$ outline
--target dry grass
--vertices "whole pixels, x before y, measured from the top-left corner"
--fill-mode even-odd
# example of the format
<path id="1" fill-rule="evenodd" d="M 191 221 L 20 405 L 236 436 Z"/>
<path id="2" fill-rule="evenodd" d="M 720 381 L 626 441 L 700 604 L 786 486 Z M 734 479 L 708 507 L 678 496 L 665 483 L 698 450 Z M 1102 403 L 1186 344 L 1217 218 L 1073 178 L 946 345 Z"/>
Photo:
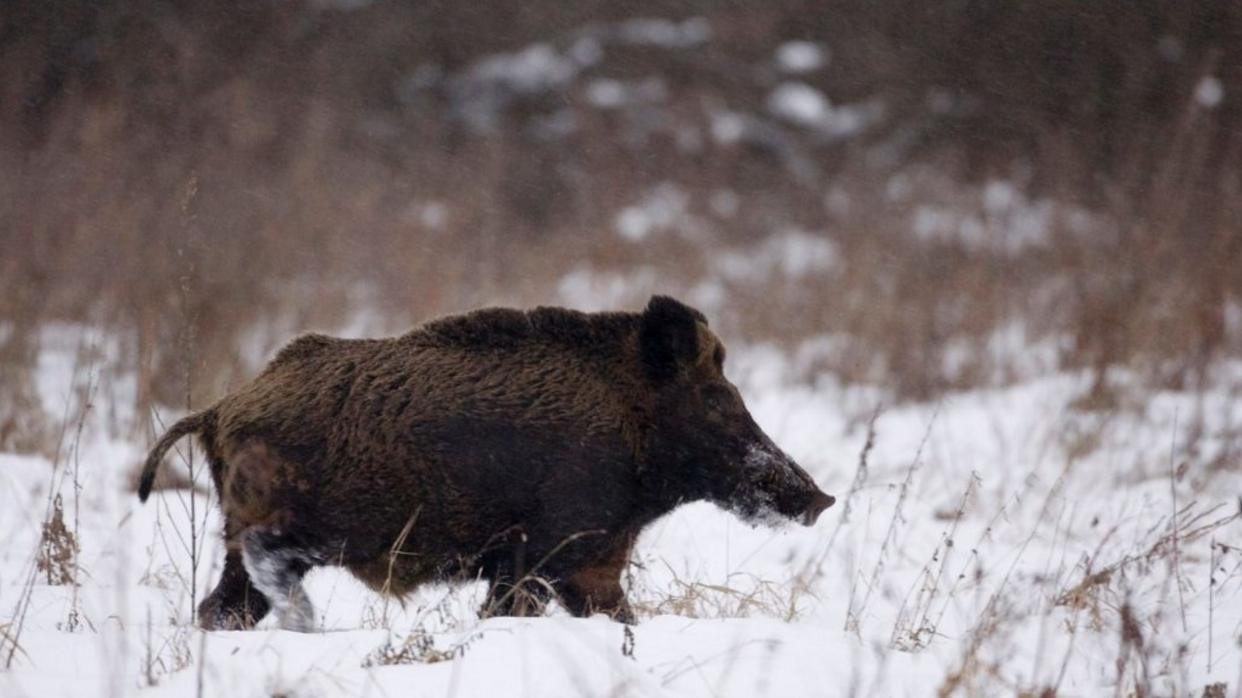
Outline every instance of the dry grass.
<path id="1" fill-rule="evenodd" d="M 1136 2 L 1109 14 L 1086 0 L 1061 0 L 1029 10 L 950 3 L 930 9 L 915 0 L 680 4 L 675 10 L 643 0 L 483 13 L 449 7 L 376 5 L 340 18 L 296 5 L 218 12 L 221 1 L 178 3 L 177 21 L 148 3 L 70 2 L 53 15 L 43 2 L 19 0 L 0 27 L 18 38 L 0 50 L 0 218 L 11 224 L 0 242 L 0 374 L 15 400 L 0 407 L 0 445 L 25 449 L 51 441 L 28 388 L 41 325 L 61 321 L 97 323 L 122 340 L 121 369 L 139 375 L 137 409 L 182 403 L 186 330 L 193 328 L 193 395 L 203 402 L 254 372 L 253 362 L 293 334 L 309 329 L 396 330 L 432 316 L 492 302 L 523 305 L 558 301 L 562 279 L 581 269 L 641 277 L 619 304 L 655 289 L 714 298 L 713 318 L 730 334 L 787 344 L 831 333 L 840 344 L 803 368 L 885 386 L 902 398 L 929 399 L 951 389 L 1011 380 L 1022 370 L 1004 335 L 1019 326 L 1029 343 L 1048 337 L 1060 343 L 1059 365 L 1092 369 L 1099 377 L 1087 404 L 1107 404 L 1109 367 L 1127 366 L 1159 385 L 1196 387 L 1216 360 L 1242 350 L 1230 308 L 1242 308 L 1242 128 L 1241 13 L 1228 4 Z M 532 95 L 489 91 L 474 104 L 461 97 L 478 59 L 540 40 L 564 56 L 594 21 L 665 14 L 705 16 L 712 38 L 690 51 L 602 42 L 602 61 L 565 86 Z M 769 56 L 787 38 L 823 42 L 833 51 L 829 70 L 797 77 L 841 105 L 883 104 L 885 117 L 853 140 L 824 139 L 772 116 L 763 105 L 777 82 Z M 756 276 L 721 273 L 722 253 L 763 260 L 764 243 L 793 231 L 830 245 L 837 262 L 805 269 L 776 260 Z M 650 77 L 663 86 L 648 106 L 613 110 L 592 107 L 587 87 L 595 78 L 637 83 Z M 616 234 L 619 215 L 655 200 L 668 214 L 637 245 Z M 740 141 L 712 137 L 725 112 L 752 119 Z M 479 129 L 467 116 L 495 97 L 495 129 Z M 1041 229 L 1032 245 L 1011 247 L 1010 238 L 1031 225 Z M 575 130 L 553 138 L 547 126 L 568 113 Z M 374 320 L 360 329 L 354 315 L 364 308 Z"/>
<path id="2" fill-rule="evenodd" d="M 896 545 L 899 528 L 908 523 L 903 513 L 903 507 L 910 494 L 915 474 L 922 462 L 923 450 L 930 436 L 940 409 L 939 404 L 930 419 L 923 437 L 901 483 L 897 488 L 898 496 L 874 566 L 868 578 L 856 577 L 850 591 L 850 605 L 844 627 L 845 631 L 860 636 L 861 623 L 873 595 L 877 590 L 892 548 Z M 860 472 L 864 472 L 864 465 L 874 432 L 874 418 L 866 445 L 860 458 Z M 857 593 L 857 588 L 860 580 L 864 587 L 861 600 L 854 604 Z"/>
<path id="3" fill-rule="evenodd" d="M 90 620 L 82 617 L 78 589 L 82 574 L 80 563 L 79 499 L 81 495 L 79 458 L 83 435 L 98 384 L 98 353 L 80 343 L 70 377 L 71 393 L 65 397 L 58 435 L 52 457 L 39 540 L 24 577 L 15 607 L 0 639 L 0 654 L 4 655 L 4 668 L 10 668 L 21 649 L 20 640 L 40 573 L 44 574 L 49 584 L 69 585 L 73 590 L 72 602 L 66 621 L 59 627 L 72 633 L 85 625 L 94 627 Z M 62 491 L 68 481 L 73 486 L 73 506 L 72 531 L 65 520 Z"/>
<path id="4" fill-rule="evenodd" d="M 1166 561 L 1172 566 L 1177 555 L 1178 547 L 1200 539 L 1242 518 L 1242 511 L 1222 515 L 1220 505 L 1204 510 L 1192 501 L 1176 514 L 1176 522 L 1171 525 L 1169 521 L 1162 521 L 1151 530 L 1158 530 L 1161 525 L 1169 525 L 1170 530 L 1158 536 L 1144 549 L 1130 553 L 1101 567 L 1094 567 L 1095 557 L 1084 560 L 1081 580 L 1058 595 L 1056 604 L 1073 608 L 1090 608 L 1094 617 L 1100 617 L 1101 593 L 1107 592 L 1114 575 L 1133 565 L 1140 564 L 1151 565 L 1159 561 Z"/>
<path id="5" fill-rule="evenodd" d="M 384 645 L 376 649 L 363 660 L 363 667 L 371 667 L 414 664 L 432 664 L 457 659 L 464 655 L 472 644 L 482 637 L 482 633 L 475 633 L 443 649 L 438 648 L 434 636 L 418 629 L 411 632 L 398 644 L 392 643 L 392 638 Z"/>
<path id="6" fill-rule="evenodd" d="M 663 615 L 674 615 L 691 618 L 727 618 L 770 617 L 790 621 L 797 620 L 814 596 L 805 581 L 797 578 L 779 582 L 746 576 L 732 578 L 724 584 L 682 579 L 669 567 L 672 580 L 669 586 L 653 591 L 649 598 L 634 604 L 634 611 L 641 616 L 651 617 Z"/>
<path id="7" fill-rule="evenodd" d="M 147 631 L 144 656 L 142 663 L 142 676 L 146 686 L 157 686 L 163 678 L 179 672 L 191 666 L 194 662 L 194 654 L 189 646 L 195 635 L 195 628 L 191 625 L 177 623 L 172 618 L 167 627 L 172 631 L 157 642 L 154 637 L 154 625 L 148 612 L 146 627 Z"/>
<path id="8" fill-rule="evenodd" d="M 53 500 L 51 517 L 43 524 L 38 553 L 36 557 L 36 568 L 46 579 L 48 585 L 67 585 L 76 584 L 77 556 L 80 551 L 76 536 L 69 530 L 65 523 L 61 495 L 57 494 Z"/>

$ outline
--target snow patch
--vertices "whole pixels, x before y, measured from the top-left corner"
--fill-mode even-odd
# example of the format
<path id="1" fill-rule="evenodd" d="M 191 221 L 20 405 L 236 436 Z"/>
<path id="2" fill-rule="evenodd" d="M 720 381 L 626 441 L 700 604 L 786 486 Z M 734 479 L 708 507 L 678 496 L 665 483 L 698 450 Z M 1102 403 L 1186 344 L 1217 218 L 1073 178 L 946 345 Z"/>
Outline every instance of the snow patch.
<path id="1" fill-rule="evenodd" d="M 547 44 L 534 44 L 515 54 L 503 54 L 485 58 L 476 63 L 471 72 L 475 81 L 502 83 L 520 92 L 540 92 L 566 83 L 577 75 L 578 67 L 576 63 L 563 57 Z"/>
<path id="2" fill-rule="evenodd" d="M 615 28 L 615 36 L 620 42 L 633 45 L 653 46 L 670 49 L 680 49 L 697 47 L 707 42 L 711 37 L 710 23 L 705 18 L 690 18 L 679 22 L 661 18 L 637 18 L 620 22 Z"/>
<path id="3" fill-rule="evenodd" d="M 1223 85 L 1219 79 L 1214 76 L 1207 76 L 1200 80 L 1196 87 L 1194 94 L 1195 99 L 1198 104 L 1207 109 L 1212 109 L 1218 106 L 1224 98 L 1225 94 Z"/>
<path id="4" fill-rule="evenodd" d="M 558 52 L 550 44 L 536 43 L 516 53 L 496 54 L 477 59 L 468 69 L 449 80 L 449 88 L 455 111 L 478 131 L 491 133 L 497 127 L 501 112 L 516 98 L 525 95 L 533 95 L 564 90 L 577 76 L 583 68 L 577 61 Z"/>
<path id="5" fill-rule="evenodd" d="M 602 78 L 591 81 L 586 87 L 586 99 L 593 106 L 603 109 L 614 109 L 636 105 L 642 105 L 661 102 L 667 99 L 667 87 L 660 77 L 650 77 L 639 81 L 630 83 L 608 78 Z"/>
<path id="6" fill-rule="evenodd" d="M 722 144 L 729 145 L 738 142 L 745 135 L 746 127 L 745 117 L 735 112 L 725 111 L 711 113 L 710 131 L 715 141 Z"/>
<path id="7" fill-rule="evenodd" d="M 778 47 L 775 54 L 778 65 L 786 73 L 799 74 L 815 71 L 824 67 L 828 61 L 828 50 L 817 43 L 805 41 L 789 41 Z"/>
<path id="8" fill-rule="evenodd" d="M 586 95 L 588 102 L 597 107 L 607 109 L 620 107 L 626 103 L 627 92 L 624 85 L 618 80 L 604 78 L 592 81 L 587 87 Z"/>
<path id="9" fill-rule="evenodd" d="M 817 126 L 831 118 L 832 107 L 827 97 L 820 91 L 804 83 L 796 82 L 788 82 L 780 85 L 769 96 L 768 107 L 773 114 L 804 126 Z"/>
<path id="10" fill-rule="evenodd" d="M 611 271 L 601 271 L 585 265 L 565 275 L 558 284 L 556 295 L 560 302 L 573 307 L 588 311 L 614 310 L 618 308 L 637 307 L 658 287 L 658 276 L 654 270 L 648 267 L 641 267 L 626 273 Z"/>
<path id="11" fill-rule="evenodd" d="M 764 281 L 776 274 L 795 279 L 814 274 L 834 272 L 840 262 L 840 256 L 836 244 L 824 235 L 794 229 L 769 236 L 751 248 L 721 252 L 712 262 L 713 269 L 723 278 L 731 280 Z"/>
<path id="12" fill-rule="evenodd" d="M 625 207 L 617 214 L 614 224 L 619 235 L 625 240 L 635 243 L 645 240 L 654 232 L 668 230 L 676 226 L 686 213 L 689 205 L 689 196 L 678 187 L 670 183 L 661 183 L 637 204 Z"/>
<path id="13" fill-rule="evenodd" d="M 993 250 L 1014 256 L 1026 250 L 1048 244 L 1055 219 L 1056 206 L 1050 200 L 1031 200 L 1011 182 L 993 179 L 978 191 L 982 217 L 972 210 L 964 211 L 952 204 L 927 204 L 916 207 L 911 220 L 911 229 L 916 238 L 924 241 L 961 244 L 972 250 Z M 903 199 L 909 192 L 909 183 L 904 181 Z"/>
<path id="14" fill-rule="evenodd" d="M 596 65 L 604 59 L 604 51 L 599 41 L 593 37 L 586 36 L 576 39 L 567 52 L 570 58 L 583 68 L 591 67 Z"/>
<path id="15" fill-rule="evenodd" d="M 880 115 L 878 105 L 852 105 L 836 106 L 819 90 L 804 83 L 792 81 L 777 86 L 770 94 L 767 101 L 768 110 L 774 115 L 798 126 L 814 129 L 822 135 L 833 138 L 841 138 L 855 135 L 864 129 Z"/>

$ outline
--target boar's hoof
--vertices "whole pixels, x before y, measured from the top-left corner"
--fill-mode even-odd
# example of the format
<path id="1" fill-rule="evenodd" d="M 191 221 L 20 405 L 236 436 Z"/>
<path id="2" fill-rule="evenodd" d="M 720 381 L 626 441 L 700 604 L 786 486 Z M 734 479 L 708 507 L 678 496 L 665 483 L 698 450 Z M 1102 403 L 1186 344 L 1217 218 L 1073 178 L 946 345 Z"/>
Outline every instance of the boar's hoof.
<path id="1" fill-rule="evenodd" d="M 813 526 L 822 512 L 833 505 L 835 502 L 835 498 L 821 492 L 817 492 L 808 506 L 804 514 L 802 523 L 806 526 Z"/>
<path id="2" fill-rule="evenodd" d="M 271 606 L 262 592 L 252 585 L 244 567 L 241 552 L 234 550 L 227 554 L 223 573 L 219 583 L 212 593 L 201 602 L 197 610 L 199 626 L 205 630 L 245 630 L 251 628 L 269 612 Z"/>
<path id="3" fill-rule="evenodd" d="M 198 609 L 198 623 L 201 629 L 211 631 L 233 631 L 250 629 L 266 614 L 269 608 L 266 598 L 256 592 L 254 597 L 244 600 L 241 605 L 232 604 L 213 595 L 201 602 Z"/>

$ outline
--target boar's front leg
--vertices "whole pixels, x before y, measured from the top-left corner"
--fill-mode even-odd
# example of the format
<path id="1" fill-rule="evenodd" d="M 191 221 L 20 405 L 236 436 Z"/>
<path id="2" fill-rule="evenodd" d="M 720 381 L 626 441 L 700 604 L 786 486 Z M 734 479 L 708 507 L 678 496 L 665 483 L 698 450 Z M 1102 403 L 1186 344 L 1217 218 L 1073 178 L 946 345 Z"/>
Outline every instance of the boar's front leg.
<path id="1" fill-rule="evenodd" d="M 506 578 L 492 581 L 480 613 L 481 618 L 502 616 L 521 617 L 541 615 L 550 597 L 547 588 L 541 580 L 527 580 L 516 586 Z"/>
<path id="2" fill-rule="evenodd" d="M 636 619 L 625 595 L 620 579 L 632 551 L 634 541 L 630 540 L 619 546 L 599 564 L 579 569 L 558 585 L 558 591 L 562 605 L 575 616 L 584 617 L 597 613 L 604 613 L 616 621 L 634 625 Z"/>
<path id="3" fill-rule="evenodd" d="M 500 616 L 520 617 L 541 615 L 551 597 L 549 587 L 545 581 L 528 575 L 526 556 L 528 544 L 527 534 L 522 527 L 516 526 L 505 534 L 508 543 L 499 556 L 499 560 L 490 576 L 489 590 L 480 613 L 481 618 Z"/>

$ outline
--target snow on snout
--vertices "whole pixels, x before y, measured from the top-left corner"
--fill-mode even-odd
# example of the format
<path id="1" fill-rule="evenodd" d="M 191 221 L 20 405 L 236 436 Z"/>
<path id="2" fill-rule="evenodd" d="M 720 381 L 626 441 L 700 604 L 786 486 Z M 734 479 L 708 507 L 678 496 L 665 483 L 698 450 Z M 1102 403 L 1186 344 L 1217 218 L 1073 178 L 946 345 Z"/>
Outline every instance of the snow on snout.
<path id="1" fill-rule="evenodd" d="M 744 462 L 746 472 L 755 474 L 772 470 L 779 471 L 784 478 L 793 478 L 799 480 L 804 486 L 814 489 L 818 487 L 808 473 L 799 466 L 788 456 L 773 445 L 757 446 L 752 445 L 748 449 Z"/>
<path id="2" fill-rule="evenodd" d="M 733 500 L 725 507 L 744 522 L 752 526 L 762 526 L 779 530 L 787 527 L 792 521 L 777 510 L 774 493 L 758 485 L 768 473 L 777 472 L 782 480 L 797 478 L 815 488 L 809 476 L 799 468 L 786 456 L 773 446 L 751 445 L 742 460 L 742 471 L 738 490 Z"/>

